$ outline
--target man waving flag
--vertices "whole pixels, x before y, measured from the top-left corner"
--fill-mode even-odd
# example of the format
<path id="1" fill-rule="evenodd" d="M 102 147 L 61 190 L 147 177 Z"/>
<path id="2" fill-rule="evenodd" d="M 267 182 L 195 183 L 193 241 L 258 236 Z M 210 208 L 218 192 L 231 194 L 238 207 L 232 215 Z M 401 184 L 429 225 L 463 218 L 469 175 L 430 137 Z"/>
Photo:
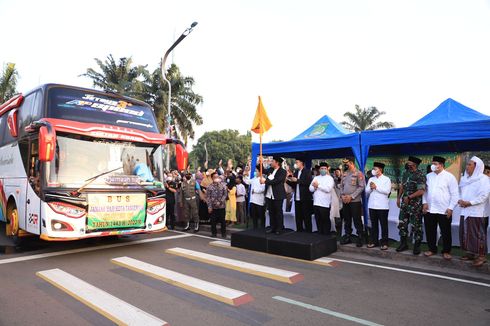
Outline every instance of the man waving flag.
<path id="1" fill-rule="evenodd" d="M 260 95 L 258 98 L 259 100 L 255 116 L 253 122 L 251 130 L 252 131 L 260 135 L 260 157 L 259 161 L 260 165 L 260 176 L 262 176 L 262 161 L 263 163 L 262 154 L 262 135 L 272 127 L 272 125 L 268 117 L 264 107 L 261 100 Z"/>

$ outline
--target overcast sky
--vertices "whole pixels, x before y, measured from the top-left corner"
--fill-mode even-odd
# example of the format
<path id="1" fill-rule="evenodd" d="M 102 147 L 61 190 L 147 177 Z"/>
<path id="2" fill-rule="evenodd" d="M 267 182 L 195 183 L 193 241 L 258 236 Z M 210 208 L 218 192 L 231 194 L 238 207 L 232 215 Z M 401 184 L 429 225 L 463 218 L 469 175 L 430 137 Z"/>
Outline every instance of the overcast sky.
<path id="1" fill-rule="evenodd" d="M 175 49 L 173 59 L 185 75 L 195 77 L 195 91 L 204 96 L 204 103 L 197 108 L 205 123 L 197 128 L 197 138 L 206 131 L 232 128 L 244 133 L 250 128 L 257 104 L 257 95 L 261 97 L 274 127 L 265 135 L 265 141 L 276 139 L 288 140 L 296 136 L 325 114 L 340 122 L 345 111 L 353 110 L 356 103 L 363 107 L 374 106 L 386 112 L 385 118 L 400 127 L 410 125 L 449 97 L 490 116 L 490 0 L 385 0 L 336 0 L 268 1 L 264 0 L 224 1 L 149 1 L 145 0 L 131 1 L 40 1 L 0 0 L 0 63 L 15 62 L 20 74 L 18 89 L 23 92 L 44 83 L 52 82 L 91 87 L 91 81 L 79 75 L 95 65 L 93 58 L 103 59 L 111 53 L 115 58 L 131 56 L 136 64 L 147 64 L 150 70 L 154 70 L 163 54 L 178 36 L 195 20 L 199 26 Z"/>

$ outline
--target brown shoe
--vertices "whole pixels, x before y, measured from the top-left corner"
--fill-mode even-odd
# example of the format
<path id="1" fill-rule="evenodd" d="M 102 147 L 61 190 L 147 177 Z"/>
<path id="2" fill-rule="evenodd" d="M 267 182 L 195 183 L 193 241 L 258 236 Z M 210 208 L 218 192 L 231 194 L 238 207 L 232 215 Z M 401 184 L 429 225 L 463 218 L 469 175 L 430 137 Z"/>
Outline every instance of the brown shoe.
<path id="1" fill-rule="evenodd" d="M 466 261 L 474 260 L 476 258 L 472 255 L 470 254 L 466 254 L 460 258 L 461 260 Z"/>
<path id="2" fill-rule="evenodd" d="M 449 261 L 450 259 L 451 261 L 452 257 L 449 253 L 443 253 L 442 255 L 444 259 Z"/>
<path id="3" fill-rule="evenodd" d="M 426 251 L 425 253 L 424 251 L 424 256 L 429 257 L 433 256 L 434 254 L 435 256 L 435 253 L 431 251 Z"/>
<path id="4" fill-rule="evenodd" d="M 481 267 L 485 262 L 486 264 L 486 260 L 485 257 L 480 257 L 476 258 L 472 265 L 472 266 L 477 267 Z"/>

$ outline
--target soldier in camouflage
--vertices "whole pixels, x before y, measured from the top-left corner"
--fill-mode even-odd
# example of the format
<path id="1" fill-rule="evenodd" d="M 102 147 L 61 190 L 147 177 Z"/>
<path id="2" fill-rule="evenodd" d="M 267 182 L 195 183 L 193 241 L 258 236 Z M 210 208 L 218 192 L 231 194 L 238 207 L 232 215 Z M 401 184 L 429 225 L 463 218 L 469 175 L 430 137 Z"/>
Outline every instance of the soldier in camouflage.
<path id="1" fill-rule="evenodd" d="M 399 252 L 404 251 L 408 249 L 408 230 L 409 224 L 411 224 L 415 242 L 413 250 L 413 254 L 418 255 L 421 251 L 420 247 L 423 236 L 423 231 L 422 227 L 423 223 L 422 218 L 422 211 L 423 205 L 421 200 L 426 188 L 426 178 L 422 171 L 418 170 L 417 168 L 421 161 L 418 157 L 409 156 L 407 164 L 408 170 L 403 174 L 400 188 L 397 200 L 397 204 L 400 209 L 399 222 L 398 226 L 400 238 L 400 244 L 396 251 Z"/>

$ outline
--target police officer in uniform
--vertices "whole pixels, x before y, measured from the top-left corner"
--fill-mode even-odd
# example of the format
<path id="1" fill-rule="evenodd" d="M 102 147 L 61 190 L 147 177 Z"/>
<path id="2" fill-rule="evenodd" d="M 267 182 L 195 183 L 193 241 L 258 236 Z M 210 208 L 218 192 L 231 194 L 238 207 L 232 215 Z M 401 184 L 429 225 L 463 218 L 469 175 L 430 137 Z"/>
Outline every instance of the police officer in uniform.
<path id="1" fill-rule="evenodd" d="M 347 244 L 352 242 L 351 238 L 352 232 L 352 220 L 354 220 L 354 224 L 357 232 L 358 237 L 356 245 L 358 247 L 362 247 L 363 236 L 364 234 L 363 229 L 363 225 L 361 217 L 362 211 L 361 195 L 365 187 L 365 178 L 362 172 L 361 172 L 356 169 L 354 156 L 343 159 L 344 171 L 340 185 L 340 191 L 341 199 L 343 203 L 343 207 L 341 211 L 341 217 L 344 222 L 345 235 L 341 238 L 340 244 Z"/>
<path id="2" fill-rule="evenodd" d="M 181 192 L 182 198 L 180 206 L 183 207 L 185 219 L 187 223 L 184 231 L 190 231 L 190 221 L 192 220 L 194 223 L 194 231 L 195 233 L 199 231 L 199 222 L 198 207 L 196 198 L 198 198 L 197 192 L 200 191 L 200 186 L 195 180 L 190 172 L 187 172 L 181 186 Z"/>
<path id="3" fill-rule="evenodd" d="M 397 200 L 397 204 L 400 209 L 399 222 L 398 226 L 400 238 L 400 244 L 396 251 L 399 252 L 404 251 L 408 249 L 408 227 L 411 223 L 415 242 L 413 250 L 413 255 L 418 255 L 421 251 L 420 247 L 423 236 L 422 222 L 422 208 L 423 210 L 422 198 L 426 188 L 426 178 L 422 171 L 418 170 L 418 165 L 422 162 L 418 157 L 409 156 L 407 164 L 408 170 L 402 175 L 402 183 L 400 187 Z"/>

